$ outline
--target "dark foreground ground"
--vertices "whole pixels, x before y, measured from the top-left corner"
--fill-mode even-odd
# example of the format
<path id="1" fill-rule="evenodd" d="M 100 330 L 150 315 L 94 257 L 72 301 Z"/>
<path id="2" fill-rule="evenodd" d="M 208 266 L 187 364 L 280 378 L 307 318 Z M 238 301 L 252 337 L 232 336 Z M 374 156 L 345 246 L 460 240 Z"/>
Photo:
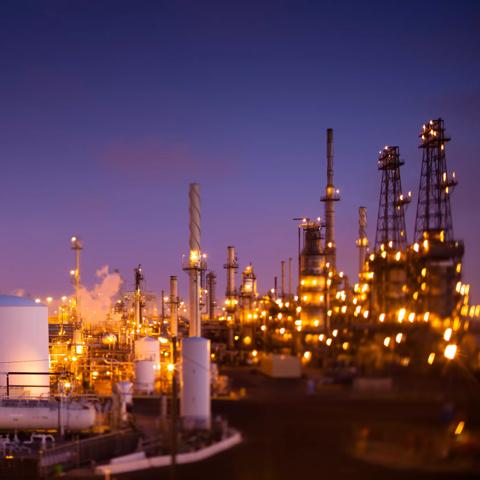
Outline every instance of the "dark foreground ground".
<path id="1" fill-rule="evenodd" d="M 386 426 L 390 429 L 405 430 L 410 425 L 421 426 L 428 430 L 439 425 L 439 403 L 431 400 L 417 398 L 413 396 L 407 400 L 354 398 L 348 393 L 336 387 L 325 387 L 314 395 L 307 395 L 305 380 L 273 380 L 247 370 L 230 371 L 235 387 L 246 387 L 248 395 L 245 399 L 237 401 L 214 401 L 213 412 L 227 417 L 231 425 L 238 428 L 244 435 L 244 443 L 226 452 L 200 463 L 177 466 L 174 477 L 169 468 L 148 470 L 114 477 L 125 479 L 161 479 L 256 480 L 329 479 L 335 480 L 352 479 L 364 479 L 369 480 L 475 478 L 474 475 L 420 473 L 410 470 L 396 470 L 368 464 L 353 458 L 348 452 L 353 446 L 354 432 L 365 426 L 381 429 Z"/>

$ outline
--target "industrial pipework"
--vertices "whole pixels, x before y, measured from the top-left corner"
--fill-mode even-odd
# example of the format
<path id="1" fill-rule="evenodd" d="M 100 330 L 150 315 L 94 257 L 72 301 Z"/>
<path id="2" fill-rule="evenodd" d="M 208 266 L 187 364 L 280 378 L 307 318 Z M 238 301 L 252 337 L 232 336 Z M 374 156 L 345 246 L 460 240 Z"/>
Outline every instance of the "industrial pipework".
<path id="1" fill-rule="evenodd" d="M 339 192 L 340 191 L 335 189 L 333 181 L 334 174 L 333 163 L 333 129 L 329 128 L 327 130 L 327 183 L 324 196 L 320 199 L 325 205 L 325 253 L 327 261 L 331 265 L 332 270 L 336 270 L 336 256 L 335 233 L 335 221 L 334 202 L 340 201 Z"/>

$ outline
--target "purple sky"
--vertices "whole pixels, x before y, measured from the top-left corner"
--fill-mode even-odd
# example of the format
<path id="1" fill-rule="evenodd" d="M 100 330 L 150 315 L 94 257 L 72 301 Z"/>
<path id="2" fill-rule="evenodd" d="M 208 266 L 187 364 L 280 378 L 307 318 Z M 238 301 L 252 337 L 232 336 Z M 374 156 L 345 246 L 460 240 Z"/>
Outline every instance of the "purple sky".
<path id="1" fill-rule="evenodd" d="M 402 170 L 404 190 L 413 190 L 415 198 L 407 213 L 408 233 L 412 237 L 421 160 L 417 137 L 423 121 L 441 115 L 453 140 L 446 149 L 449 168 L 456 171 L 460 182 L 452 201 L 455 234 L 466 241 L 465 279 L 472 283 L 473 298 L 480 300 L 480 217 L 478 210 L 480 103 L 480 4 L 476 1 L 438 1 L 427 4 L 414 1 L 365 2 L 269 1 L 40 1 L 13 0 L 0 2 L 0 151 L 2 166 L 0 260 L 0 292 L 23 288 L 35 295 L 59 295 L 70 292 L 68 273 L 73 261 L 68 239 L 74 232 L 85 241 L 83 280 L 92 284 L 95 270 L 105 264 L 119 269 L 131 286 L 134 265 L 143 263 L 149 289 L 167 288 L 169 275 L 177 274 L 184 293 L 187 279 L 181 268 L 181 255 L 188 250 L 188 182 L 197 181 L 202 185 L 203 245 L 219 278 L 219 292 L 223 292 L 226 245 L 236 245 L 241 265 L 253 261 L 261 291 L 270 288 L 282 258 L 296 255 L 296 230 L 292 217 L 324 214 L 319 199 L 325 184 L 325 128 L 335 128 L 335 181 L 343 197 L 337 208 L 338 266 L 351 275 L 357 272 L 357 209 L 361 204 L 368 208 L 370 242 L 374 240 L 380 177 L 376 164 L 378 150 L 386 144 L 398 145 L 406 163 Z"/>

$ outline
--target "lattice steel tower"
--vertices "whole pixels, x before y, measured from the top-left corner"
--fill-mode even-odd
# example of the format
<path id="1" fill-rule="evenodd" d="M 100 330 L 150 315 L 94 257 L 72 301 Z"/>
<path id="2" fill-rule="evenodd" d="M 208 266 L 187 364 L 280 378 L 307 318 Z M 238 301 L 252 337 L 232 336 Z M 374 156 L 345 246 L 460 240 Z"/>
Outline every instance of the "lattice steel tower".
<path id="1" fill-rule="evenodd" d="M 411 193 L 405 196 L 402 192 L 400 172 L 400 166 L 405 163 L 400 159 L 399 146 L 386 146 L 380 153 L 378 161 L 378 168 L 382 173 L 381 188 L 378 213 L 376 234 L 375 241 L 375 250 L 379 250 L 382 246 L 392 248 L 396 250 L 405 250 L 407 242 L 404 211 L 411 198 Z"/>
<path id="2" fill-rule="evenodd" d="M 425 238 L 435 239 L 448 242 L 454 240 L 450 200 L 449 195 L 457 183 L 454 172 L 449 178 L 446 165 L 445 144 L 450 140 L 445 134 L 444 121 L 440 118 L 423 125 L 423 130 L 420 136 L 421 140 L 419 148 L 423 149 L 421 176 L 415 224 L 415 241 L 421 241 Z"/>

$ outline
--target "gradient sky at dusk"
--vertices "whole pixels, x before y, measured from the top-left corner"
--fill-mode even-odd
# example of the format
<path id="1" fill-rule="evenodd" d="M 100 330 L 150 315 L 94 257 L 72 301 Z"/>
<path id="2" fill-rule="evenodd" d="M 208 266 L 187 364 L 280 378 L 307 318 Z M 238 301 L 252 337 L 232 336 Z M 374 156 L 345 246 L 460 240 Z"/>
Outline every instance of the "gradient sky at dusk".
<path id="1" fill-rule="evenodd" d="M 241 266 L 253 261 L 261 291 L 271 287 L 281 259 L 296 255 L 296 229 L 292 217 L 324 215 L 319 200 L 325 185 L 325 128 L 335 128 L 335 180 L 343 199 L 337 206 L 338 265 L 352 276 L 357 270 L 357 211 L 360 204 L 368 208 L 370 242 L 374 241 L 380 178 L 376 163 L 378 150 L 386 144 L 399 145 L 405 164 L 402 171 L 404 191 L 412 190 L 415 198 L 406 215 L 411 239 L 415 214 L 421 155 L 417 147 L 421 124 L 433 117 L 443 117 L 452 140 L 447 147 L 448 168 L 457 172 L 460 183 L 452 198 L 455 235 L 466 242 L 465 278 L 472 283 L 473 298 L 480 301 L 480 237 L 479 190 L 480 168 L 480 2 L 476 1 L 239 1 L 13 1 L 0 3 L 0 154 L 2 169 L 0 259 L 0 292 L 22 288 L 34 295 L 59 295 L 70 292 L 68 273 L 73 261 L 68 239 L 73 232 L 85 240 L 83 280 L 93 284 L 95 270 L 105 264 L 119 269 L 131 287 L 134 265 L 142 262 L 149 289 L 167 288 L 169 275 L 178 274 L 182 292 L 186 292 L 187 277 L 181 270 L 181 256 L 188 248 L 188 183 L 201 182 L 203 247 L 209 253 L 209 265 L 219 274 L 219 293 L 223 292 L 226 245 L 236 245 Z"/>

